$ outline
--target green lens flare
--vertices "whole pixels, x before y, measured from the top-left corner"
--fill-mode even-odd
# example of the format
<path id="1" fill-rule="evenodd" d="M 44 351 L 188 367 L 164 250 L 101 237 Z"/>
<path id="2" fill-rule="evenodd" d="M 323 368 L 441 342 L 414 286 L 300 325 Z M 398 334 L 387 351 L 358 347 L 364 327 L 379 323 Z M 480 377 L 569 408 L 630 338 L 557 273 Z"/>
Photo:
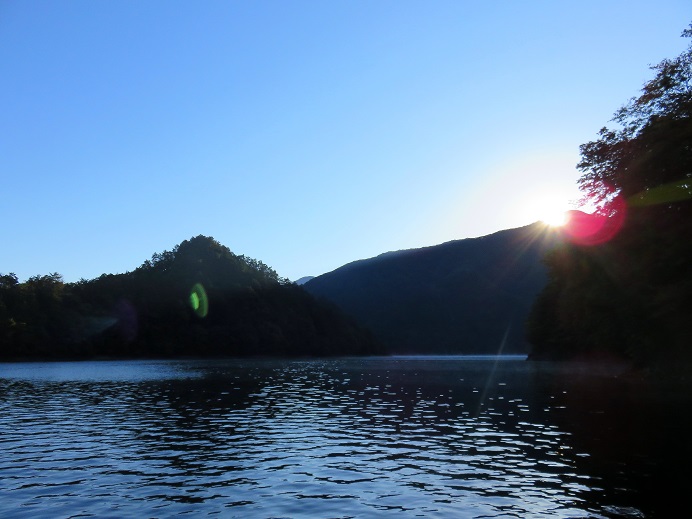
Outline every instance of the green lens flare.
<path id="1" fill-rule="evenodd" d="M 208 310 L 208 300 L 205 289 L 202 284 L 196 283 L 192 288 L 191 293 L 189 297 L 189 302 L 191 307 L 197 316 L 202 318 L 206 317 Z"/>
<path id="2" fill-rule="evenodd" d="M 628 199 L 628 202 L 631 207 L 640 207 L 661 204 L 673 203 L 691 199 L 692 197 L 692 179 L 684 179 L 655 187 L 642 192 Z"/>

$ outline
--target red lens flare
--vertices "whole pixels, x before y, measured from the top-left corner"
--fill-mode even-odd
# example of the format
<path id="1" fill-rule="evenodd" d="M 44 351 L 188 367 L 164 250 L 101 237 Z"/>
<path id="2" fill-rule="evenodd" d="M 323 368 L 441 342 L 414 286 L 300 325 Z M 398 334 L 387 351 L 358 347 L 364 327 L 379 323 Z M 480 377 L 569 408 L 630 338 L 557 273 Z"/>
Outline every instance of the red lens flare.
<path id="1" fill-rule="evenodd" d="M 573 243 L 580 245 L 590 246 L 602 244 L 611 240 L 621 229 L 624 223 L 626 215 L 626 203 L 622 198 L 618 197 L 613 200 L 609 206 L 610 210 L 609 215 L 597 213 L 590 214 L 579 210 L 572 210 L 567 212 L 565 225 L 562 227 L 562 231 L 566 238 Z"/>

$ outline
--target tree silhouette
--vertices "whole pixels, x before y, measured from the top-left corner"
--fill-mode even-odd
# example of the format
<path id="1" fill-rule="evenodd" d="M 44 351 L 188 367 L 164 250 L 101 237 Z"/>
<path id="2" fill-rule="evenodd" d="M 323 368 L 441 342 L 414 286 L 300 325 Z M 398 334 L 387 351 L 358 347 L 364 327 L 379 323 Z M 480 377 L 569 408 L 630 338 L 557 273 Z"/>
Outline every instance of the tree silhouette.
<path id="1" fill-rule="evenodd" d="M 583 174 L 578 182 L 586 201 L 596 205 L 600 214 L 611 221 L 617 213 L 623 222 L 608 241 L 594 245 L 567 242 L 546 257 L 551 280 L 535 304 L 530 321 L 530 338 L 535 356 L 566 357 L 607 353 L 626 357 L 642 365 L 685 364 L 692 362 L 692 330 L 689 317 L 692 313 L 692 144 L 692 44 L 679 57 L 665 60 L 653 67 L 656 76 L 645 84 L 639 96 L 632 99 L 614 115 L 615 128 L 602 128 L 598 139 L 580 146 L 581 160 L 578 165 Z M 682 36 L 692 37 L 692 29 L 687 29 Z"/>
<path id="2" fill-rule="evenodd" d="M 105 274 L 95 279 L 66 285 L 58 274 L 33 277 L 21 284 L 13 274 L 0 276 L 0 359 L 40 358 L 147 357 L 269 355 L 324 355 L 367 354 L 383 351 L 368 333 L 358 327 L 334 307 L 316 300 L 300 288 L 281 279 L 275 271 L 260 261 L 235 254 L 212 238 L 199 235 L 183 242 L 171 250 L 155 254 L 132 272 L 116 275 Z M 199 312 L 202 303 L 206 311 Z"/>

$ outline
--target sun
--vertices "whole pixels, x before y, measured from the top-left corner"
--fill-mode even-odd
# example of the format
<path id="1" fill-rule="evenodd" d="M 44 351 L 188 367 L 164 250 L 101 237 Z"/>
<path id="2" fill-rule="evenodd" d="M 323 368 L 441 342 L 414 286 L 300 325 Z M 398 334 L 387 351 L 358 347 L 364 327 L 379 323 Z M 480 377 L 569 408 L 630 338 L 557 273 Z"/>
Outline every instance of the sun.
<path id="1" fill-rule="evenodd" d="M 524 208 L 526 219 L 533 222 L 539 221 L 551 227 L 560 227 L 566 224 L 567 218 L 567 211 L 573 208 L 564 194 L 557 191 L 555 192 L 545 192 L 527 197 Z"/>
<path id="2" fill-rule="evenodd" d="M 568 208 L 564 207 L 546 207 L 546 211 L 542 212 L 542 216 L 538 220 L 551 227 L 561 227 L 566 224 L 567 220 L 567 214 Z"/>

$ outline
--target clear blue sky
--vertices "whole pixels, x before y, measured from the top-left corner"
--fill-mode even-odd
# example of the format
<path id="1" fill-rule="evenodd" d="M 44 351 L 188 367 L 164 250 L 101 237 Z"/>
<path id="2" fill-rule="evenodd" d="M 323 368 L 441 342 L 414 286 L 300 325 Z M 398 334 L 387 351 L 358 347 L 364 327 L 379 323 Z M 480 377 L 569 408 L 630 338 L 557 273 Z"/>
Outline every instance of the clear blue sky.
<path id="1" fill-rule="evenodd" d="M 152 255 L 200 233 L 212 236 L 235 252 L 260 259 L 290 279 L 327 272 L 351 261 L 387 251 L 431 245 L 532 223 L 539 193 L 573 197 L 579 144 L 592 140 L 618 109 L 653 75 L 647 66 L 681 53 L 689 41 L 679 36 L 692 20 L 690 0 L 472 1 L 407 0 L 231 1 L 64 1 L 0 0 L 0 273 L 14 272 L 21 278 L 58 271 L 69 281 L 132 270 Z"/>

